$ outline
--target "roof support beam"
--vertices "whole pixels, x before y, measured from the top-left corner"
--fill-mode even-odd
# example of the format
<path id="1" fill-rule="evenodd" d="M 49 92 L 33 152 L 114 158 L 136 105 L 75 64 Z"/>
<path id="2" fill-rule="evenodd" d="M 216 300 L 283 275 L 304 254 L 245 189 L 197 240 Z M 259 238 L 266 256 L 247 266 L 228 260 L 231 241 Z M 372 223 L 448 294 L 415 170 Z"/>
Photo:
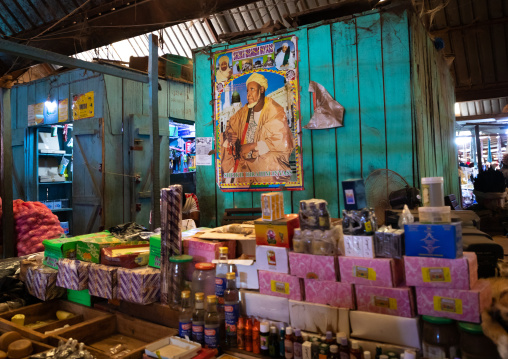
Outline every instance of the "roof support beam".
<path id="1" fill-rule="evenodd" d="M 45 63 L 50 63 L 71 68 L 80 68 L 117 77 L 123 78 L 144 83 L 148 83 L 148 78 L 146 75 L 127 70 L 120 69 L 120 68 L 92 63 L 76 59 L 63 55 L 29 46 L 19 44 L 2 39 L 0 39 L 0 52 L 4 52 L 13 55 Z"/>
<path id="2" fill-rule="evenodd" d="M 152 161 L 151 165 L 152 173 L 152 183 L 151 204 L 152 216 L 151 229 L 153 230 L 160 227 L 160 223 L 161 219 L 160 214 L 160 152 L 159 129 L 158 98 L 158 36 L 151 34 L 149 36 L 149 62 L 148 66 L 149 88 L 149 105 L 151 121 L 150 136 L 150 145 L 152 153 Z"/>

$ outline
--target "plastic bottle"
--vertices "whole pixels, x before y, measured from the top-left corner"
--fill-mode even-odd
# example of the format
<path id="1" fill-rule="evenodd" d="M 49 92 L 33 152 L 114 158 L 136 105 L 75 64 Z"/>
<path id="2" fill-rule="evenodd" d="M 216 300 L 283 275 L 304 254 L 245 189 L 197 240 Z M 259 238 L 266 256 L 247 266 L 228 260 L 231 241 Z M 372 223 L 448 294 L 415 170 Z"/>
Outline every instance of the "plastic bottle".
<path id="1" fill-rule="evenodd" d="M 252 326 L 252 322 L 251 318 L 246 318 L 245 323 L 245 350 L 251 352 L 253 351 L 253 342 L 252 344 L 253 339 Z"/>
<path id="2" fill-rule="evenodd" d="M 294 231 L 293 240 L 293 251 L 299 253 L 304 253 L 305 251 L 305 241 L 300 229 L 296 228 Z"/>
<path id="3" fill-rule="evenodd" d="M 347 337 L 343 336 L 339 337 L 337 337 L 337 341 L 341 340 L 340 341 L 340 350 L 339 348 L 340 354 L 340 358 L 343 359 L 350 359 L 350 349 L 348 343 Z"/>
<path id="4" fill-rule="evenodd" d="M 304 339 L 301 334 L 301 330 L 299 329 L 295 329 L 295 335 L 293 347 L 294 355 L 294 359 L 302 359 L 303 355 L 302 351 L 302 347 L 304 340 Z"/>
<path id="5" fill-rule="evenodd" d="M 333 338 L 333 333 L 331 331 L 327 331 L 326 334 L 325 342 L 329 345 L 331 345 L 335 344 L 335 342 Z"/>
<path id="6" fill-rule="evenodd" d="M 204 293 L 195 293 L 195 299 L 194 310 L 192 316 L 192 341 L 199 343 L 202 345 L 204 344 L 204 319 L 205 315 L 204 304 Z"/>
<path id="7" fill-rule="evenodd" d="M 241 317 L 238 319 L 237 330 L 237 345 L 238 349 L 244 350 L 245 348 L 245 322 L 243 317 Z"/>
<path id="8" fill-rule="evenodd" d="M 273 326 L 270 326 L 270 333 L 268 342 L 269 354 L 270 357 L 275 358 L 279 357 L 279 337 L 277 331 L 277 327 Z"/>
<path id="9" fill-rule="evenodd" d="M 187 338 L 192 338 L 192 311 L 190 303 L 190 291 L 181 291 L 181 309 L 179 315 L 179 336 L 182 338 L 189 337 Z"/>
<path id="10" fill-rule="evenodd" d="M 217 299 L 215 295 L 209 295 L 207 298 L 207 309 L 205 317 L 205 336 L 204 334 L 205 347 L 210 349 L 214 349 L 219 346 L 220 332 L 220 319 L 219 314 L 217 310 Z"/>
<path id="11" fill-rule="evenodd" d="M 269 338 L 269 323 L 267 322 L 261 322 L 260 327 L 260 354 L 264 356 L 268 356 L 269 354 L 269 344 L 268 346 Z"/>
<path id="12" fill-rule="evenodd" d="M 215 277 L 215 294 L 217 298 L 219 306 L 219 312 L 221 312 L 222 307 L 224 304 L 224 291 L 226 290 L 227 282 L 227 278 L 226 280 L 227 273 L 233 272 L 236 273 L 236 266 L 228 264 L 228 247 L 219 247 L 219 261 L 216 266 Z"/>
<path id="13" fill-rule="evenodd" d="M 360 349 L 359 343 L 357 341 L 353 341 L 351 342 L 350 357 L 352 359 L 362 359 L 362 352 Z"/>
<path id="14" fill-rule="evenodd" d="M 329 344 L 328 344 L 325 342 L 320 344 L 319 359 L 328 359 L 329 353 Z"/>
<path id="15" fill-rule="evenodd" d="M 260 353 L 260 323 L 258 320 L 254 320 L 254 322 L 252 330 L 252 348 L 253 353 L 258 354 Z"/>
<path id="16" fill-rule="evenodd" d="M 330 346 L 330 359 L 340 359 L 339 348 L 339 346 L 335 344 L 331 345 Z"/>
<path id="17" fill-rule="evenodd" d="M 286 333 L 284 341 L 284 345 L 285 351 L 284 349 L 285 355 L 285 359 L 293 359 L 294 357 L 294 343 L 295 339 L 293 335 L 293 332 L 292 327 L 288 326 L 287 328 L 286 326 Z"/>
<path id="18" fill-rule="evenodd" d="M 363 359 L 371 359 L 371 355 L 370 351 L 364 351 L 363 354 Z"/>
<path id="19" fill-rule="evenodd" d="M 282 325 L 279 329 L 279 357 L 284 358 L 285 356 L 285 329 L 283 323 Z"/>
<path id="20" fill-rule="evenodd" d="M 237 348 L 237 328 L 236 326 L 238 321 L 240 308 L 240 297 L 238 289 L 236 287 L 236 276 L 234 272 L 231 272 L 226 275 L 227 284 L 226 289 L 224 292 L 224 311 L 225 319 L 226 341 L 226 345 L 231 348 Z"/>
<path id="21" fill-rule="evenodd" d="M 312 339 L 311 350 L 311 358 L 314 359 L 319 359 L 320 343 L 320 342 L 319 338 L 316 337 Z"/>

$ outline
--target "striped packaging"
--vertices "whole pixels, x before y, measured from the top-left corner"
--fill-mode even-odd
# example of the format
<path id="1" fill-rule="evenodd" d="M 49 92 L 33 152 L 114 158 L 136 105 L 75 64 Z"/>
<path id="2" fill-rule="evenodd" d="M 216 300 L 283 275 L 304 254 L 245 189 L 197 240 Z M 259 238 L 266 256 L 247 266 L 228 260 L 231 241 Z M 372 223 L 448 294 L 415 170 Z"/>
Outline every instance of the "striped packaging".
<path id="1" fill-rule="evenodd" d="M 158 301 L 160 294 L 160 269 L 142 267 L 142 268 L 131 269 L 121 268 L 118 269 L 118 299 L 139 304 L 150 304 Z"/>
<path id="2" fill-rule="evenodd" d="M 27 281 L 26 285 L 29 292 L 32 295 L 43 301 L 45 301 L 61 297 L 66 293 L 65 289 L 56 286 L 57 275 L 58 271 L 46 266 L 37 266 L 28 268 L 26 280 Z"/>
<path id="3" fill-rule="evenodd" d="M 117 293 L 118 289 L 117 276 L 118 267 L 108 266 L 92 263 L 91 263 L 89 267 L 89 276 L 88 287 L 90 295 L 104 298 L 109 299 L 117 299 Z"/>
<path id="4" fill-rule="evenodd" d="M 77 291 L 84 290 L 88 288 L 88 272 L 90 264 L 89 262 L 82 261 L 63 258 L 58 261 L 58 274 L 56 284 L 57 286 Z"/>
<path id="5" fill-rule="evenodd" d="M 168 188 L 161 189 L 161 277 L 161 285 L 160 289 L 161 293 L 161 304 L 168 304 L 170 276 L 170 268 L 169 257 L 182 254 L 181 245 L 181 230 L 182 208 L 182 203 L 183 189 L 181 185 L 172 185 Z"/>

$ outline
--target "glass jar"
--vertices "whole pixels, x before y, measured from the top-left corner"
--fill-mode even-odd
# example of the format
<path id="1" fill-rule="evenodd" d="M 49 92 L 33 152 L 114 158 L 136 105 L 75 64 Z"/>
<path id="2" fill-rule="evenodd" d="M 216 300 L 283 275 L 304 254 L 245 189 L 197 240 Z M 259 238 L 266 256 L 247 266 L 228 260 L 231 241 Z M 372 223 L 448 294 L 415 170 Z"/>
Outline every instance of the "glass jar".
<path id="1" fill-rule="evenodd" d="M 313 246 L 312 247 L 313 239 L 313 235 L 311 230 L 307 229 L 308 230 L 304 230 L 302 233 L 303 240 L 305 244 L 304 249 L 304 253 L 310 254 L 314 253 L 312 252 Z"/>
<path id="2" fill-rule="evenodd" d="M 192 283 L 192 297 L 194 297 L 196 293 L 203 292 L 206 299 L 210 295 L 215 295 L 215 264 L 211 263 L 197 263 L 193 274 Z"/>
<path id="3" fill-rule="evenodd" d="M 313 230 L 312 233 L 313 240 L 312 241 L 312 254 L 317 255 L 322 255 L 323 241 L 323 232 L 320 230 Z"/>
<path id="4" fill-rule="evenodd" d="M 462 356 L 462 359 L 476 359 L 489 358 L 496 359 L 500 358 L 496 345 L 492 341 L 492 340 L 484 335 L 481 325 L 472 323 L 463 322 L 459 322 L 460 342 L 460 348 Z"/>
<path id="5" fill-rule="evenodd" d="M 173 256 L 169 258 L 170 264 L 170 276 L 171 300 L 170 304 L 172 308 L 176 310 L 180 308 L 181 300 L 181 292 L 184 290 L 190 290 L 190 284 L 187 280 L 187 273 L 191 264 L 193 257 L 189 255 L 182 255 L 178 256 Z"/>
<path id="6" fill-rule="evenodd" d="M 294 252 L 300 253 L 304 253 L 305 251 L 305 242 L 302 234 L 300 229 L 296 228 L 294 231 L 293 242 L 293 248 Z"/>
<path id="7" fill-rule="evenodd" d="M 430 316 L 422 316 L 423 322 L 423 357 L 430 359 L 437 359 L 454 358 L 458 356 L 459 338 L 458 330 L 455 321 L 450 319 Z"/>

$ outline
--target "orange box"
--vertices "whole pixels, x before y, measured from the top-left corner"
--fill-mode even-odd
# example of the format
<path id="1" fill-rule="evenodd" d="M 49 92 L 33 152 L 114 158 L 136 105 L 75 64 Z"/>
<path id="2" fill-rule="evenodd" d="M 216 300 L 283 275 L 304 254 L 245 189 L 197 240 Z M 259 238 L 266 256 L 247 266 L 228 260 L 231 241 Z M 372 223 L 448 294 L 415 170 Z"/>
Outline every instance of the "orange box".
<path id="1" fill-rule="evenodd" d="M 261 218 L 254 221 L 255 226 L 256 242 L 257 245 L 270 245 L 280 247 L 291 248 L 295 228 L 299 228 L 299 219 L 298 214 L 287 214 L 283 219 L 271 221 L 263 221 Z"/>

